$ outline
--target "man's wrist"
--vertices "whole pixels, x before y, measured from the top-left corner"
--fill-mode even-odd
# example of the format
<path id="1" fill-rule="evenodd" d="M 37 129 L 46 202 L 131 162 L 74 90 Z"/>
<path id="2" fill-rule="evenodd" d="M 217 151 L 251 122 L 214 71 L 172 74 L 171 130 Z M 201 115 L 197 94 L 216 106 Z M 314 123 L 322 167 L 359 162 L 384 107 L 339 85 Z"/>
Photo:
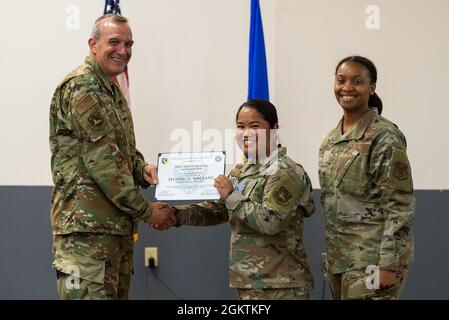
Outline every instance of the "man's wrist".
<path id="1" fill-rule="evenodd" d="M 149 165 L 151 165 L 145 162 L 144 162 L 141 167 L 141 187 L 146 188 L 150 187 L 152 185 L 146 181 L 145 176 L 145 167 Z"/>
<path id="2" fill-rule="evenodd" d="M 148 221 L 150 218 L 153 212 L 153 204 L 151 203 L 149 203 L 149 205 L 145 213 L 143 214 L 142 219 L 144 222 L 148 222 Z"/>

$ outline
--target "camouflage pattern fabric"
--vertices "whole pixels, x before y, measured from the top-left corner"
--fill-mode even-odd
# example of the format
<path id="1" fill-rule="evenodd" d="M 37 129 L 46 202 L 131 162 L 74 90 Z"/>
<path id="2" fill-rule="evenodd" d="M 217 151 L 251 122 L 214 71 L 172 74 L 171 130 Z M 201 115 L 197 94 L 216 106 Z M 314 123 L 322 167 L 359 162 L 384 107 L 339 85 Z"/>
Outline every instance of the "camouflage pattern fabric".
<path id="1" fill-rule="evenodd" d="M 406 139 L 394 124 L 377 114 L 376 110 L 369 110 L 359 122 L 344 135 L 342 133 L 342 121 L 326 137 L 319 151 L 319 174 L 321 189 L 321 202 L 324 210 L 326 247 L 329 270 L 331 274 L 344 273 L 353 270 L 365 270 L 367 266 L 374 265 L 386 270 L 394 271 L 413 262 L 413 249 L 412 222 L 414 217 L 415 203 L 411 171 L 406 152 Z"/>
<path id="2" fill-rule="evenodd" d="M 140 193 L 139 187 L 149 187 L 143 177 L 143 168 L 147 165 L 142 155 L 136 148 L 132 118 L 126 101 L 118 87 L 108 79 L 97 63 L 91 58 L 86 58 L 85 63 L 66 76 L 54 93 L 50 108 L 50 146 L 52 155 L 51 162 L 53 181 L 55 185 L 52 196 L 51 220 L 54 238 L 54 267 L 57 271 L 58 281 L 58 291 L 62 299 L 127 299 L 132 270 L 133 244 L 132 236 L 137 230 L 138 220 L 147 220 L 152 211 L 151 203 Z M 78 289 L 74 289 L 68 283 L 75 279 L 71 273 L 73 267 L 79 272 Z"/>
<path id="3" fill-rule="evenodd" d="M 394 287 L 386 289 L 369 289 L 367 286 L 365 281 L 367 276 L 366 270 L 354 270 L 339 274 L 328 274 L 329 281 L 333 297 L 336 300 L 349 300 L 353 299 L 374 300 L 394 300 L 399 299 L 404 287 L 408 274 L 408 266 L 400 266 L 396 271 L 396 284 Z"/>
<path id="4" fill-rule="evenodd" d="M 274 151 L 264 163 L 253 164 L 246 162 L 239 165 L 230 172 L 229 177 L 234 186 L 234 190 L 225 201 L 209 201 L 196 205 L 176 206 L 178 225 L 207 226 L 222 223 L 229 221 L 232 229 L 230 254 L 230 287 L 252 289 L 281 288 L 299 288 L 306 293 L 313 288 L 313 278 L 308 265 L 307 258 L 303 245 L 303 222 L 304 216 L 310 216 L 315 210 L 310 179 L 302 167 L 293 161 L 287 156 L 285 147 L 281 147 Z"/>
<path id="5" fill-rule="evenodd" d="M 304 291 L 298 288 L 290 288 L 288 289 L 237 289 L 239 298 L 241 300 L 309 300 L 309 291 Z"/>
<path id="6" fill-rule="evenodd" d="M 51 168 L 55 187 L 52 196 L 51 221 L 54 235 L 61 235 L 76 232 L 87 232 L 124 235 L 133 234 L 136 230 L 138 221 L 147 219 L 151 213 L 152 205 L 139 191 L 139 186 L 148 187 L 143 177 L 143 167 L 147 164 L 141 154 L 136 148 L 132 118 L 125 99 L 117 86 L 109 80 L 95 61 L 88 57 L 82 65 L 67 75 L 55 91 L 50 108 L 50 126 Z"/>
<path id="7" fill-rule="evenodd" d="M 57 283 L 58 293 L 61 299 L 128 299 L 128 291 L 133 270 L 133 251 L 134 241 L 132 236 L 123 236 L 103 234 L 74 233 L 69 235 L 58 235 L 54 236 L 53 247 L 54 260 L 53 265 L 57 272 Z"/>

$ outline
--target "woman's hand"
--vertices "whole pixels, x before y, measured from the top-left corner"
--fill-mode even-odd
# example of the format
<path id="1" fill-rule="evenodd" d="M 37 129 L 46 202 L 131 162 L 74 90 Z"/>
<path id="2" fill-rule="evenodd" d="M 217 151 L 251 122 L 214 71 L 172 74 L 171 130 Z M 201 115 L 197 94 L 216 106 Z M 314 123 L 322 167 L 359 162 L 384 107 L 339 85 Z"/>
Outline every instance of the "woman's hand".
<path id="1" fill-rule="evenodd" d="M 230 193 L 234 190 L 232 183 L 227 177 L 223 175 L 219 175 L 218 177 L 214 179 L 214 186 L 217 190 L 220 196 L 220 200 L 225 201 Z"/>

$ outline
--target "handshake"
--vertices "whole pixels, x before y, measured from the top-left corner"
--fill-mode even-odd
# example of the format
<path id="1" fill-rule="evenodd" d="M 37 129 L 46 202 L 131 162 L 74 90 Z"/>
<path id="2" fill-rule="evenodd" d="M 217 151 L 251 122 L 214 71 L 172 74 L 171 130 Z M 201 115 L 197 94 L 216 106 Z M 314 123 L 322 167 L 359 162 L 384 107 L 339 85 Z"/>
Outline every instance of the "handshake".
<path id="1" fill-rule="evenodd" d="M 147 222 L 150 226 L 157 230 L 162 231 L 166 230 L 175 225 L 176 225 L 177 221 L 174 208 L 167 204 L 163 203 L 155 202 L 157 203 L 153 203 L 153 208 L 152 213 L 148 219 Z"/>
<path id="2" fill-rule="evenodd" d="M 152 227 L 157 230 L 161 231 L 166 230 L 173 226 L 177 225 L 177 218 L 175 214 L 175 209 L 169 205 L 165 203 L 155 202 L 152 206 L 152 213 L 146 222 Z M 214 186 L 217 190 L 220 196 L 220 200 L 225 201 L 229 195 L 234 189 L 232 182 L 228 178 L 223 175 L 220 175 L 214 179 Z M 148 165 L 143 168 L 143 176 L 145 180 L 151 185 L 157 185 L 158 183 L 157 167 L 154 165 Z"/>
<path id="3" fill-rule="evenodd" d="M 146 222 L 152 227 L 157 230 L 163 231 L 175 225 L 177 221 L 175 214 L 175 210 L 170 205 L 163 203 L 155 202 L 152 206 L 153 208 L 152 213 Z M 157 169 L 156 165 L 150 164 L 143 167 L 143 177 L 148 184 L 152 185 L 157 185 L 158 183 Z"/>

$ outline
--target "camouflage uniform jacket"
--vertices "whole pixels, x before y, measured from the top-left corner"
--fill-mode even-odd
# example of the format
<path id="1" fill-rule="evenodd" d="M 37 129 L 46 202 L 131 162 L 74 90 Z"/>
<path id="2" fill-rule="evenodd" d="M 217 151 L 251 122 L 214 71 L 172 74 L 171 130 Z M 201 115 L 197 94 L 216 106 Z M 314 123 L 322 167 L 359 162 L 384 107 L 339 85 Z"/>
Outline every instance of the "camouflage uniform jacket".
<path id="1" fill-rule="evenodd" d="M 76 232 L 85 232 L 128 235 L 136 231 L 137 221 L 149 217 L 152 209 L 151 203 L 140 193 L 139 186 L 149 186 L 143 178 L 143 167 L 147 164 L 140 152 L 136 149 L 133 125 L 131 115 L 125 99 L 117 86 L 110 81 L 95 61 L 88 57 L 83 64 L 66 76 L 54 93 L 50 108 L 50 131 L 51 165 L 54 188 L 52 196 L 51 220 L 54 236 Z"/>
<path id="2" fill-rule="evenodd" d="M 321 202 L 324 210 L 326 247 L 330 272 L 335 274 L 355 269 L 364 269 L 369 265 L 374 265 L 386 270 L 396 270 L 399 265 L 407 265 L 413 260 L 413 240 L 411 232 L 415 201 L 413 190 L 411 172 L 406 152 L 406 139 L 394 124 L 377 114 L 376 110 L 369 110 L 353 128 L 343 135 L 342 130 L 342 121 L 326 137 L 319 151 L 319 174 L 321 189 Z"/>
<path id="3" fill-rule="evenodd" d="M 233 182 L 234 190 L 225 201 L 209 201 L 196 205 L 176 206 L 177 212 L 178 224 L 198 226 L 209 226 L 229 221 L 232 229 L 230 249 L 230 287 L 253 289 L 272 288 L 302 288 L 308 292 L 313 286 L 313 279 L 308 265 L 307 258 L 303 245 L 303 222 L 304 216 L 310 216 L 315 210 L 312 194 L 312 189 L 310 180 L 303 168 L 286 156 L 286 147 L 280 147 L 262 164 L 251 164 L 247 162 L 240 164 L 229 173 L 229 179 Z"/>

